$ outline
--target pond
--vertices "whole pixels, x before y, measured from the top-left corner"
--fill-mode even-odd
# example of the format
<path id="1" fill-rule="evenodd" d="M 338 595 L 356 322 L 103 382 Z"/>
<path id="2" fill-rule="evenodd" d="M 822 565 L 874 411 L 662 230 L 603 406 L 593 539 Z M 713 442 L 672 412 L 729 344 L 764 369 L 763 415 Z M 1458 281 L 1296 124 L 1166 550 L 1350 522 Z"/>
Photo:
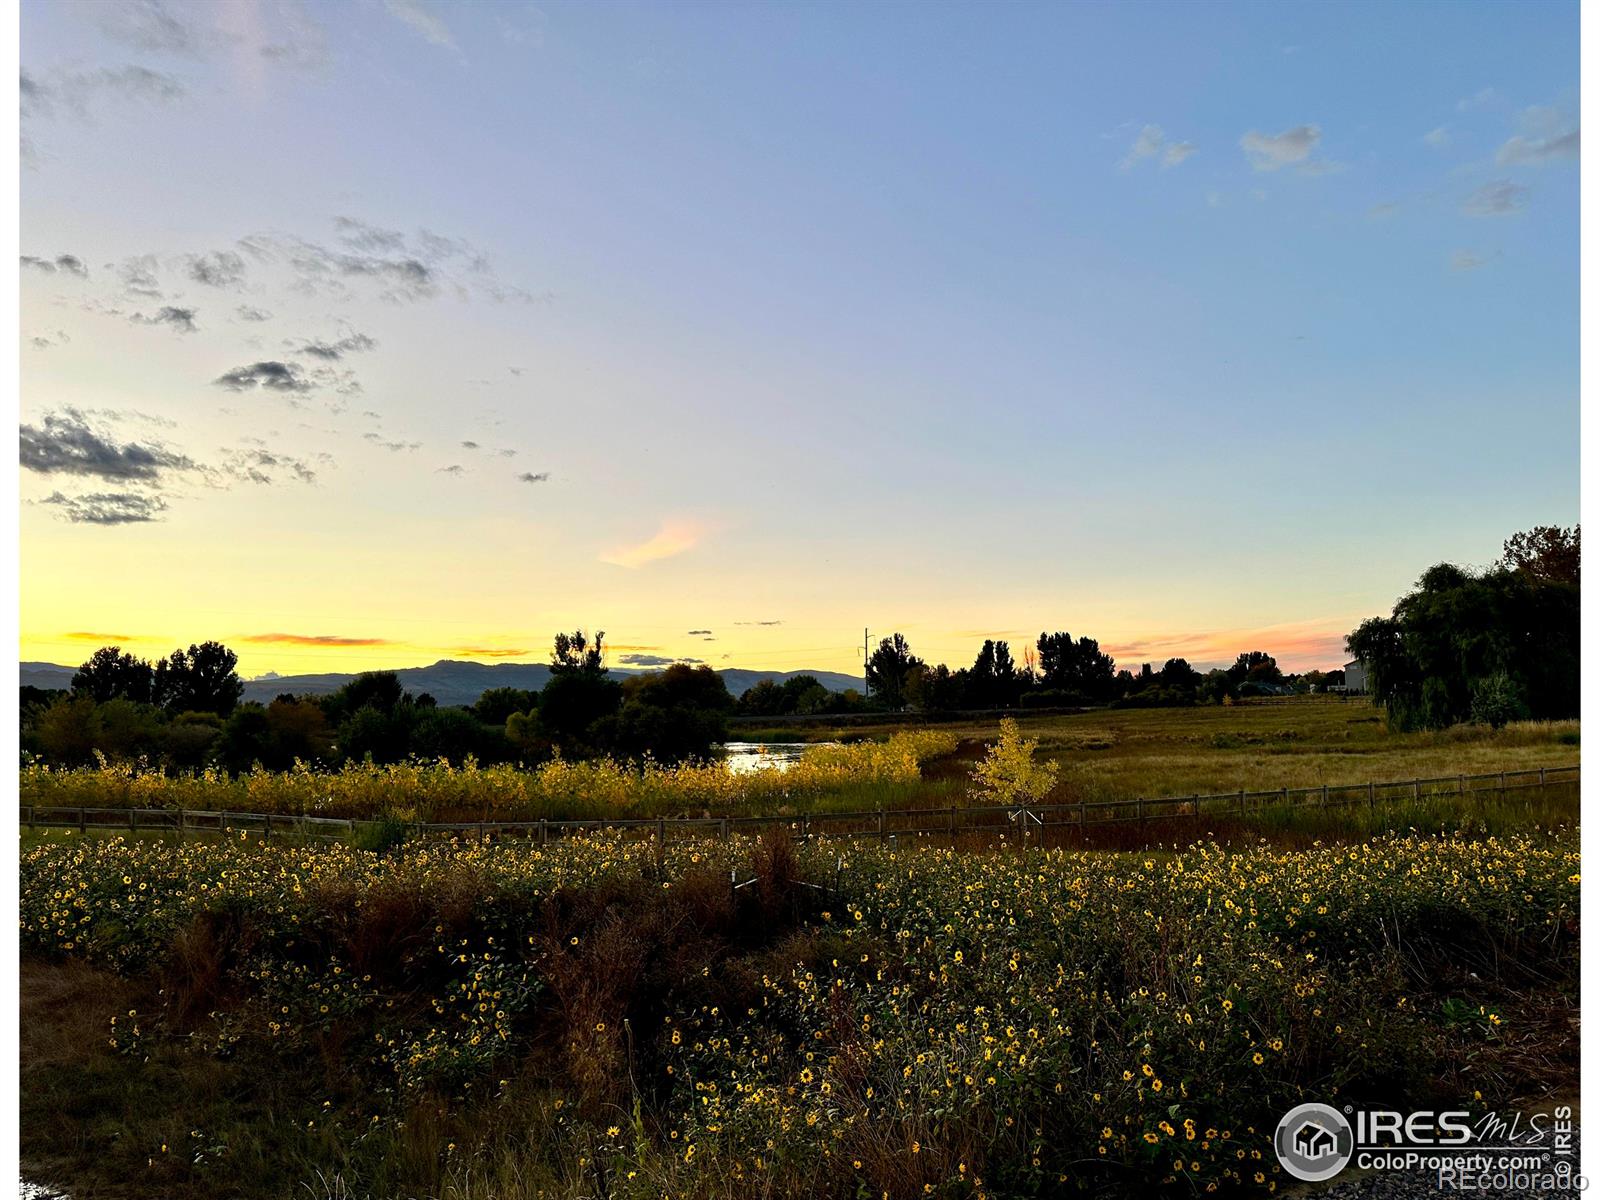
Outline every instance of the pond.
<path id="1" fill-rule="evenodd" d="M 727 764 L 733 773 L 740 774 L 771 770 L 784 771 L 799 760 L 806 749 L 821 745 L 833 745 L 834 743 L 772 742 L 728 742 L 722 747 Z"/>

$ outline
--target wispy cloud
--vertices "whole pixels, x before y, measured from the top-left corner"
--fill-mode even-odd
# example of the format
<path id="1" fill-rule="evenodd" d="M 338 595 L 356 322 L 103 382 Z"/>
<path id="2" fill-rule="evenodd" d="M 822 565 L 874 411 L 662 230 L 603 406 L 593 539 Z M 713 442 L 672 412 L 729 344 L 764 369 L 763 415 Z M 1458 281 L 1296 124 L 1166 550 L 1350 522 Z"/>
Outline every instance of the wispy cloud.
<path id="1" fill-rule="evenodd" d="M 138 640 L 135 634 L 124 633 L 85 631 L 69 631 L 60 635 L 65 639 L 71 640 L 96 642 L 102 644 L 109 644 L 126 642 Z"/>
<path id="2" fill-rule="evenodd" d="M 85 119 L 103 98 L 119 103 L 131 101 L 170 103 L 181 99 L 187 94 L 183 84 L 173 76 L 138 65 L 88 70 L 58 70 L 43 74 L 32 73 L 25 69 L 20 73 L 20 104 L 23 117 L 52 116 L 62 112 Z"/>
<path id="3" fill-rule="evenodd" d="M 1162 169 L 1174 167 L 1182 163 L 1196 151 L 1193 143 L 1185 141 L 1168 142 L 1160 125 L 1148 124 L 1143 127 L 1119 165 L 1124 171 L 1132 168 L 1144 160 L 1159 156 Z"/>
<path id="4" fill-rule="evenodd" d="M 450 647 L 447 653 L 483 658 L 519 658 L 542 652 L 526 648 L 489 647 L 467 645 Z"/>
<path id="5" fill-rule="evenodd" d="M 1239 143 L 1253 169 L 1259 172 L 1276 171 L 1285 167 L 1309 164 L 1311 157 L 1321 138 L 1320 126 L 1307 124 L 1288 129 L 1278 134 L 1265 134 L 1253 129 L 1242 136 Z"/>
<path id="6" fill-rule="evenodd" d="M 408 26 L 432 44 L 451 49 L 456 49 L 456 43 L 447 25 L 423 0 L 385 0 L 385 6 L 389 13 Z"/>
<path id="7" fill-rule="evenodd" d="M 1451 135 L 1447 127 L 1439 126 L 1425 134 L 1422 139 L 1424 143 L 1435 149 L 1443 149 L 1451 145 Z"/>
<path id="8" fill-rule="evenodd" d="M 543 472 L 526 472 L 519 474 L 517 478 L 521 482 L 533 484 L 541 483 L 549 481 L 551 477 L 550 472 L 547 471 Z"/>
<path id="9" fill-rule="evenodd" d="M 637 544 L 618 548 L 602 556 L 600 561 L 624 567 L 633 568 L 681 554 L 693 548 L 699 540 L 703 531 L 692 522 L 674 520 L 665 522 L 652 538 Z"/>
<path id="10" fill-rule="evenodd" d="M 1495 158 L 1500 166 L 1543 166 L 1577 159 L 1580 154 L 1580 130 L 1575 122 L 1566 121 L 1555 108 L 1535 107 L 1524 110 L 1520 117 L 1521 131 L 1501 145 Z"/>
<path id="11" fill-rule="evenodd" d="M 396 644 L 388 639 L 339 635 L 320 635 L 274 632 L 241 636 L 238 640 L 249 644 L 347 647 L 384 646 Z"/>
<path id="12" fill-rule="evenodd" d="M 1488 257 L 1481 256 L 1474 252 L 1463 249 L 1458 249 L 1451 254 L 1450 263 L 1452 270 L 1459 271 L 1470 271 L 1485 266 L 1491 260 L 1492 256 Z"/>
<path id="13" fill-rule="evenodd" d="M 1530 189 L 1507 180 L 1499 180 L 1484 184 L 1473 192 L 1463 201 L 1462 210 L 1468 216 L 1493 217 L 1512 215 L 1525 207 L 1531 194 Z"/>

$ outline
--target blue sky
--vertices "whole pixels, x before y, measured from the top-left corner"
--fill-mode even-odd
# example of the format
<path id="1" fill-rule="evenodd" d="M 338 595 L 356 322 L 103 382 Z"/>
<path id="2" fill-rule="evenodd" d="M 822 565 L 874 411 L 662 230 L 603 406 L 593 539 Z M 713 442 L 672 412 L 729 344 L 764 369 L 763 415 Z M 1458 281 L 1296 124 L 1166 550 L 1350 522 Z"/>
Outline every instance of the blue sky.
<path id="1" fill-rule="evenodd" d="M 45 453 L 24 468 L 24 656 L 71 661 L 89 633 L 156 645 L 210 635 L 239 642 L 247 670 L 419 662 L 469 649 L 540 659 L 555 628 L 600 625 L 629 653 L 744 666 L 849 668 L 862 626 L 904 630 L 929 657 L 969 661 L 977 638 L 1068 628 L 1137 655 L 1214 661 L 1257 643 L 1303 665 L 1338 660 L 1338 636 L 1440 559 L 1485 563 L 1515 529 L 1578 517 L 1578 10 L 1575 4 L 776 5 L 147 3 L 23 5 L 23 254 L 82 259 L 85 272 L 24 266 L 24 431 L 165 451 L 166 465 L 140 479 Z M 218 385 L 230 369 L 286 362 L 298 390 Z M 203 283 L 194 262 L 236 254 L 239 271 Z M 356 337 L 367 347 L 323 359 L 305 348 Z M 396 283 L 404 262 L 422 263 L 425 284 Z M 127 587 L 91 585 L 112 561 Z"/>

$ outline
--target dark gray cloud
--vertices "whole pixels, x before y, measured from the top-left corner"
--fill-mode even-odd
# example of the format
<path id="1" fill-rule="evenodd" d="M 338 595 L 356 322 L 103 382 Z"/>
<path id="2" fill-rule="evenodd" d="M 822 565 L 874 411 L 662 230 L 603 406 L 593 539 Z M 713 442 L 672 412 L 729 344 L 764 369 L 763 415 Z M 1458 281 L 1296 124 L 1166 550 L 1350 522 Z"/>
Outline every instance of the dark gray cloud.
<path id="1" fill-rule="evenodd" d="M 695 630 L 687 631 L 687 636 L 701 636 L 706 637 L 711 636 L 712 631 L 708 629 L 699 629 Z"/>
<path id="2" fill-rule="evenodd" d="M 551 476 L 549 472 L 524 472 L 517 477 L 519 481 L 532 484 L 545 482 L 550 480 Z"/>
<path id="3" fill-rule="evenodd" d="M 167 325 L 180 332 L 194 332 L 199 329 L 195 321 L 196 309 L 164 306 L 151 315 L 137 313 L 130 315 L 129 320 L 135 323 L 153 325 Z"/>
<path id="4" fill-rule="evenodd" d="M 378 344 L 375 339 L 363 333 L 352 333 L 332 342 L 317 340 L 305 341 L 293 347 L 300 352 L 329 361 L 337 361 L 349 353 L 369 351 L 375 348 Z"/>
<path id="5" fill-rule="evenodd" d="M 279 392 L 302 393 L 312 390 L 314 384 L 303 375 L 297 364 L 278 361 L 260 361 L 231 369 L 213 381 L 215 385 L 234 391 L 246 391 L 258 387 Z"/>
<path id="6" fill-rule="evenodd" d="M 91 425 L 83 413 L 72 408 L 45 415 L 39 425 L 20 426 L 20 464 L 24 469 L 41 474 L 62 474 L 93 477 L 120 482 L 155 482 L 168 472 L 196 469 L 195 462 L 157 442 L 121 442 L 107 432 Z"/>
<path id="7" fill-rule="evenodd" d="M 704 665 L 704 660 L 696 658 L 678 658 L 654 654 L 633 652 L 621 655 L 618 661 L 623 665 L 639 667 L 663 667 L 677 664 Z"/>
<path id="8" fill-rule="evenodd" d="M 496 451 L 497 455 L 507 458 L 513 458 L 517 456 L 518 451 L 510 448 L 501 448 Z"/>
<path id="9" fill-rule="evenodd" d="M 758 621 L 737 621 L 733 623 L 737 626 L 757 626 L 764 627 L 777 626 L 783 624 L 783 620 L 760 620 Z"/>
<path id="10" fill-rule="evenodd" d="M 250 322 L 263 322 L 271 320 L 273 316 L 271 312 L 252 306 L 239 306 L 235 311 L 239 319 Z"/>
<path id="11" fill-rule="evenodd" d="M 471 450 L 476 450 L 480 448 L 479 443 L 469 440 L 465 440 L 460 443 L 460 447 Z"/>
<path id="12" fill-rule="evenodd" d="M 160 496 L 127 492 L 97 493 L 75 496 L 67 496 L 58 491 L 37 503 L 59 507 L 65 519 L 71 522 L 104 525 L 146 523 L 156 521 L 168 505 Z"/>
<path id="13" fill-rule="evenodd" d="M 52 274 L 62 272 L 84 278 L 88 277 L 88 268 L 77 256 L 70 254 L 61 254 L 52 259 L 28 255 L 19 256 L 20 266 Z"/>
<path id="14" fill-rule="evenodd" d="M 236 287 L 243 283 L 247 269 L 246 263 L 242 256 L 232 251 L 214 251 L 206 253 L 188 256 L 186 260 L 187 272 L 190 279 L 205 286 L 224 288 Z"/>
<path id="15" fill-rule="evenodd" d="M 1488 182 L 1477 189 L 1464 200 L 1462 210 L 1467 216 L 1498 216 L 1511 215 L 1525 207 L 1531 194 L 1530 189 L 1507 180 Z"/>
<path id="16" fill-rule="evenodd" d="M 465 468 L 459 464 L 452 464 L 444 467 L 438 468 L 436 473 L 442 473 L 455 476 L 461 475 L 465 473 Z"/>

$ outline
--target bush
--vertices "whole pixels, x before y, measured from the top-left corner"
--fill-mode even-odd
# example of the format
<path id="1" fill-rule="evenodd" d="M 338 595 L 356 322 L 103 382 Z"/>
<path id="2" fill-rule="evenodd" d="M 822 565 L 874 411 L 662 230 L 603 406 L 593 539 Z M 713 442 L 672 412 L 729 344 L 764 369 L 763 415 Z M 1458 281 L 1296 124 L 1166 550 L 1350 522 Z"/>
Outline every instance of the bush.
<path id="1" fill-rule="evenodd" d="M 1510 722 L 1526 718 L 1527 710 L 1521 687 L 1507 674 L 1500 672 L 1475 682 L 1472 691 L 1470 716 L 1474 722 L 1488 725 L 1494 729 L 1501 729 Z"/>

